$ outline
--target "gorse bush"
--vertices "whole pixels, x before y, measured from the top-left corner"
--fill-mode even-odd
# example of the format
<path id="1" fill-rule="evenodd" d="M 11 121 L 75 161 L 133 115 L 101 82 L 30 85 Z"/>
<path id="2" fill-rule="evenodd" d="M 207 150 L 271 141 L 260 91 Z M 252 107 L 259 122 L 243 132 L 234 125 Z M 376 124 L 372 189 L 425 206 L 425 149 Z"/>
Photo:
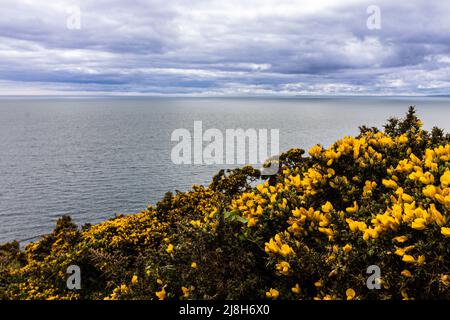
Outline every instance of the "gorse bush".
<path id="1" fill-rule="evenodd" d="M 450 298 L 450 136 L 435 128 L 430 132 L 425 131 L 411 107 L 404 119 L 390 119 L 382 132 L 375 128 L 361 127 L 358 137 L 345 137 L 327 148 L 317 145 L 310 149 L 307 156 L 302 149 L 292 149 L 279 157 L 280 170 L 277 176 L 265 177 L 251 167 L 219 172 L 208 187 L 195 186 L 188 192 L 169 193 L 156 205 L 136 214 L 116 217 L 101 224 L 77 228 L 68 217 L 60 219 L 54 231 L 21 251 L 16 242 L 0 246 L 0 299 L 327 299 L 419 299 Z M 82 289 L 70 291 L 66 288 L 67 267 L 74 264 L 81 268 Z M 367 267 L 377 265 L 381 272 L 380 289 L 367 288 Z"/>

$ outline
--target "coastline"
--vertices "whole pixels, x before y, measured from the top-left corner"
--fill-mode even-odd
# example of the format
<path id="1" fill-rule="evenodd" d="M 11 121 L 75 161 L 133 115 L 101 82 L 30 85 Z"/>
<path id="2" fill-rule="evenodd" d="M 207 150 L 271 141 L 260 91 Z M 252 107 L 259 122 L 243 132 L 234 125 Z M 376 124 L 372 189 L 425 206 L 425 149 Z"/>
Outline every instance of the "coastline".
<path id="1" fill-rule="evenodd" d="M 436 129 L 427 133 L 412 108 L 401 121 L 389 120 L 383 132 L 362 126 L 358 137 L 344 137 L 326 149 L 318 145 L 311 148 L 306 156 L 302 149 L 291 149 L 280 156 L 281 171 L 274 178 L 260 177 L 259 171 L 249 167 L 218 173 L 208 186 L 195 186 L 187 192 L 169 193 L 158 203 L 139 213 L 114 218 L 99 224 L 77 227 L 68 216 L 60 219 L 54 231 L 21 251 L 17 244 L 5 244 L 0 247 L 2 282 L 0 298 L 5 299 L 227 299 L 421 299 L 450 298 L 447 249 L 450 241 L 449 215 L 450 197 L 450 135 Z M 82 286 L 78 289 L 67 289 L 67 268 L 76 265 L 81 271 Z M 363 275 L 373 265 L 380 267 L 381 275 L 371 284 L 381 290 L 370 290 Z M 264 183 L 253 187 L 252 182 L 260 178 L 266 179 Z M 439 286 L 422 286 L 437 281 Z"/>

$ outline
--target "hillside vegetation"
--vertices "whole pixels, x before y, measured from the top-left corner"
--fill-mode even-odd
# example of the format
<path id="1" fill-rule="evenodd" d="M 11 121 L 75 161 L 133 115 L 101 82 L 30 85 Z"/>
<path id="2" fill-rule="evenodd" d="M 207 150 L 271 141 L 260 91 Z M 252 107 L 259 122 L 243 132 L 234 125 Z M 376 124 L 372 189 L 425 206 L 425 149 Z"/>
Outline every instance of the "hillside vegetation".
<path id="1" fill-rule="evenodd" d="M 187 192 L 169 193 L 158 203 L 139 213 L 115 218 L 96 225 L 88 225 L 78 228 L 69 217 L 60 218 L 53 232 L 20 250 L 17 242 L 0 245 L 0 299 L 328 299 L 450 299 L 450 136 L 435 128 L 430 132 L 425 131 L 411 107 L 404 119 L 389 119 L 382 132 L 375 128 L 361 127 L 357 137 L 345 137 L 327 148 L 317 145 L 306 154 L 302 149 L 292 149 L 280 156 L 280 173 L 271 177 L 261 177 L 259 171 L 249 167 L 218 173 L 208 187 L 194 186 Z M 68 290 L 66 286 L 66 271 L 69 265 L 77 265 L 81 268 L 82 290 Z M 368 289 L 367 284 L 367 267 L 377 265 L 381 272 L 380 289 Z"/>

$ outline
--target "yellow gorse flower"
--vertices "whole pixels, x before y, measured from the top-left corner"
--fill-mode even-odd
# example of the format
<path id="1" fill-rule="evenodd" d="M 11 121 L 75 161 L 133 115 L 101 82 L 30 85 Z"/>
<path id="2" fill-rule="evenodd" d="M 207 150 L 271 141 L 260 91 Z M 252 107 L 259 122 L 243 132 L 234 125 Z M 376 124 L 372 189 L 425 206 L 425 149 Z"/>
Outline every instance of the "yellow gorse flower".
<path id="1" fill-rule="evenodd" d="M 155 294 L 158 299 L 161 300 L 165 300 L 166 296 L 166 293 L 165 288 L 160 289 L 162 290 L 156 292 Z"/>
<path id="2" fill-rule="evenodd" d="M 276 299 L 279 297 L 279 291 L 275 289 L 271 288 L 270 289 L 267 293 L 266 291 L 266 296 L 267 298 Z"/>
<path id="3" fill-rule="evenodd" d="M 396 236 L 398 237 L 394 237 L 392 240 L 395 242 L 399 243 L 403 243 L 407 241 L 409 239 L 405 236 Z"/>
<path id="4" fill-rule="evenodd" d="M 171 244 L 169 244 L 166 249 L 167 254 L 168 253 L 172 253 L 174 249 L 174 246 Z"/>
<path id="5" fill-rule="evenodd" d="M 186 287 L 183 286 L 181 289 L 182 289 L 183 296 L 184 298 L 188 298 L 190 294 L 190 290 Z"/>
<path id="6" fill-rule="evenodd" d="M 404 144 L 408 142 L 408 139 L 406 135 L 404 134 L 402 134 L 402 135 L 398 137 L 398 142 L 402 144 Z"/>
<path id="7" fill-rule="evenodd" d="M 412 277 L 412 275 L 410 271 L 406 269 L 402 271 L 401 274 L 402 276 L 407 277 Z"/>
<path id="8" fill-rule="evenodd" d="M 422 218 L 416 218 L 412 223 L 411 227 L 414 229 L 419 230 L 424 230 L 426 227 L 426 220 Z"/>
<path id="9" fill-rule="evenodd" d="M 324 284 L 322 279 L 317 281 L 313 284 L 318 288 L 323 287 Z"/>
<path id="10" fill-rule="evenodd" d="M 348 252 L 352 250 L 352 246 L 348 244 L 347 244 L 343 247 L 343 250 L 344 252 Z"/>
<path id="11" fill-rule="evenodd" d="M 442 276 L 441 274 L 440 281 L 443 285 L 447 287 L 450 286 L 450 275 L 447 275 L 443 274 Z"/>
<path id="12" fill-rule="evenodd" d="M 385 187 L 393 189 L 397 189 L 398 187 L 397 183 L 394 180 L 384 179 L 383 178 L 382 183 Z"/>
<path id="13" fill-rule="evenodd" d="M 356 295 L 356 292 L 351 288 L 350 288 L 346 290 L 346 294 L 347 300 L 353 300 Z"/>
<path id="14" fill-rule="evenodd" d="M 347 207 L 346 210 L 347 213 L 356 213 L 358 211 L 359 207 L 357 202 L 355 200 L 352 207 Z"/>
<path id="15" fill-rule="evenodd" d="M 328 200 L 322 207 L 322 211 L 325 213 L 329 213 L 332 209 L 333 211 L 333 206 Z"/>
<path id="16" fill-rule="evenodd" d="M 320 155 L 323 149 L 320 145 L 316 145 L 314 146 L 309 150 L 309 154 L 313 157 L 318 157 L 316 156 Z"/>
<path id="17" fill-rule="evenodd" d="M 450 184 L 450 170 L 447 169 L 444 173 L 440 178 L 440 180 L 442 187 L 448 187 Z"/>
<path id="18" fill-rule="evenodd" d="M 450 237 L 450 228 L 446 227 L 442 227 L 441 230 L 441 234 L 445 236 L 446 237 Z"/>
<path id="19" fill-rule="evenodd" d="M 276 265 L 276 269 L 282 274 L 284 275 L 288 275 L 289 273 L 290 268 L 290 264 L 287 262 L 286 261 L 282 261 Z"/>
<path id="20" fill-rule="evenodd" d="M 291 291 L 296 294 L 300 294 L 301 293 L 301 289 L 298 283 L 296 284 L 295 285 L 295 286 L 291 288 Z"/>

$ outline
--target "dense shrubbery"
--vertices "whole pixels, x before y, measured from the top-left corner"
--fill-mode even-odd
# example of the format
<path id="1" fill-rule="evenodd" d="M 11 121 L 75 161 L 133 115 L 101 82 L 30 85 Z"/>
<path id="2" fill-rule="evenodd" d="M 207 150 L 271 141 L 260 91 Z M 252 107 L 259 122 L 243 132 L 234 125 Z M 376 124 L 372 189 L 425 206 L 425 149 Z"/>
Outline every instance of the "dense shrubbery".
<path id="1" fill-rule="evenodd" d="M 279 175 L 269 178 L 259 176 L 259 171 L 247 167 L 217 174 L 209 187 L 194 186 L 189 192 L 166 195 L 157 205 L 137 214 L 117 217 L 103 223 L 78 229 L 68 217 L 61 218 L 53 232 L 21 251 L 16 242 L 0 246 L 0 299 L 254 299 L 417 299 L 450 298 L 450 137 L 435 127 L 431 133 L 421 130 L 421 123 L 411 107 L 405 119 L 390 119 L 382 132 L 374 128 L 360 127 L 360 136 L 343 138 L 327 149 L 317 145 L 309 151 L 309 157 L 304 157 L 302 149 L 293 149 L 281 155 Z M 73 263 L 81 267 L 82 273 L 82 289 L 77 291 L 66 290 L 66 268 Z M 381 290 L 369 290 L 366 285 L 366 270 L 372 264 L 381 268 Z M 252 187 L 259 178 L 263 183 Z"/>

